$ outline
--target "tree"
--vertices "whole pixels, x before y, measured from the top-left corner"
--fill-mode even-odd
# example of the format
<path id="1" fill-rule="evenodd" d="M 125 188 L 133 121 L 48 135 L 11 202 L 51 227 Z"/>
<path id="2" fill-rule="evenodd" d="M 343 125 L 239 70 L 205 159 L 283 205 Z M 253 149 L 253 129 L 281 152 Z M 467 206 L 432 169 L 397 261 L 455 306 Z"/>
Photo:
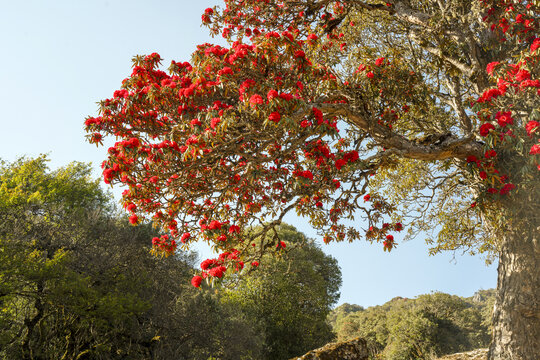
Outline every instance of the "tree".
<path id="1" fill-rule="evenodd" d="M 11 359 L 149 359 L 207 359 L 213 356 L 220 359 L 242 359 L 245 354 L 256 354 L 260 346 L 253 325 L 235 315 L 239 311 L 226 308 L 213 294 L 202 293 L 187 283 L 192 275 L 194 254 L 179 254 L 163 259 L 151 255 L 148 238 L 157 235 L 149 224 L 134 228 L 114 211 L 110 196 L 101 189 L 98 182 L 90 178 L 91 166 L 77 162 L 55 171 L 49 171 L 45 156 L 35 159 L 21 159 L 12 163 L 2 163 L 0 167 L 0 358 Z M 231 336 L 225 329 L 234 328 L 241 338 Z"/>
<path id="2" fill-rule="evenodd" d="M 336 260 L 325 254 L 311 239 L 306 242 L 305 236 L 290 225 L 282 225 L 278 229 L 279 236 L 291 247 L 296 247 L 277 259 L 268 255 L 263 257 L 261 265 L 266 271 L 253 271 L 238 279 L 232 279 L 234 287 L 229 286 L 223 295 L 225 302 L 232 304 L 252 322 L 256 324 L 264 343 L 260 359 L 286 359 L 301 355 L 312 349 L 320 347 L 333 340 L 334 334 L 330 325 L 327 321 L 327 317 L 332 307 L 339 298 L 339 288 L 341 284 L 341 273 Z"/>
<path id="3" fill-rule="evenodd" d="M 489 343 L 489 337 L 488 324 L 484 323 L 483 311 L 484 306 L 488 305 L 488 301 L 476 302 L 470 299 L 466 299 L 442 293 L 426 294 L 414 299 L 395 298 L 383 305 L 369 308 L 361 311 L 353 312 L 341 318 L 335 327 L 338 337 L 341 341 L 359 337 L 366 339 L 377 356 L 392 360 L 405 359 L 430 359 L 434 357 L 486 347 Z"/>
<path id="4" fill-rule="evenodd" d="M 328 321 L 333 328 L 336 328 L 336 325 L 342 321 L 345 317 L 351 313 L 359 312 L 365 310 L 362 306 L 354 304 L 345 303 L 332 310 L 328 317 Z"/>
<path id="5" fill-rule="evenodd" d="M 276 229 L 290 210 L 307 217 L 327 242 L 360 239 L 383 242 L 385 251 L 395 247 L 393 232 L 407 225 L 410 237 L 423 230 L 440 229 L 436 237 L 428 239 L 434 251 L 463 249 L 499 257 L 498 291 L 490 359 L 534 359 L 540 351 L 540 267 L 537 262 L 539 218 L 534 206 L 540 201 L 538 74 L 539 70 L 538 7 L 534 1 L 480 0 L 299 1 L 225 0 L 226 10 L 207 9 L 201 18 L 211 31 L 228 39 L 231 48 L 200 44 L 190 62 L 172 62 L 168 73 L 158 69 L 161 59 L 158 54 L 135 57 L 133 71 L 112 98 L 101 102 L 100 116 L 86 119 L 89 141 L 99 144 L 104 134 L 120 139 L 109 150 L 103 173 L 105 182 L 127 184 L 123 200 L 134 224 L 148 213 L 169 235 L 154 241 L 155 249 L 172 253 L 178 244 L 187 249 L 198 238 L 211 243 L 216 250 L 236 254 L 217 262 L 194 279 L 196 286 L 203 276 L 220 279 L 227 268 L 232 273 L 245 262 L 257 261 L 247 249 L 257 240 L 261 253 L 285 251 Z M 364 231 L 345 221 L 364 216 L 369 228 Z M 259 224 L 261 231 L 249 235 L 244 229 Z"/>

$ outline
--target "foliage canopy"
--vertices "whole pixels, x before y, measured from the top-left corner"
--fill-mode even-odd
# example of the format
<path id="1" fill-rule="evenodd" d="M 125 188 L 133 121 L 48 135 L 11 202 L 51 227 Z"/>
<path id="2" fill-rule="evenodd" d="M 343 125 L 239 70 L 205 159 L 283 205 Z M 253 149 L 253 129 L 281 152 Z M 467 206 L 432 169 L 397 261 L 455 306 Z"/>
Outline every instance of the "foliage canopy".
<path id="1" fill-rule="evenodd" d="M 192 282 L 197 286 L 205 278 L 217 279 L 257 261 L 267 252 L 282 252 L 286 246 L 276 229 L 290 210 L 308 218 L 326 242 L 360 239 L 382 242 L 386 251 L 395 247 L 393 232 L 407 226 L 411 236 L 421 231 L 440 229 L 430 240 L 434 251 L 459 248 L 500 256 L 495 338 L 491 353 L 501 358 L 533 358 L 540 350 L 540 344 L 528 340 L 527 329 L 538 329 L 533 338 L 540 338 L 540 268 L 534 255 L 540 251 L 537 236 L 540 220 L 535 208 L 540 201 L 540 79 L 539 7 L 536 0 L 396 0 L 367 2 L 359 0 L 312 0 L 308 1 L 226 0 L 224 10 L 208 8 L 201 18 L 213 34 L 227 38 L 230 48 L 207 44 L 199 45 L 190 62 L 172 62 L 168 73 L 159 69 L 160 55 L 136 56 L 132 74 L 122 82 L 122 88 L 101 103 L 99 116 L 85 120 L 89 140 L 98 145 L 105 134 L 118 139 L 103 164 L 105 182 L 127 184 L 123 200 L 134 224 L 143 216 L 152 216 L 166 234 L 154 239 L 154 249 L 171 254 L 179 244 L 188 249 L 192 241 L 205 240 L 222 254 Z M 360 216 L 368 222 L 365 230 L 350 222 Z M 532 309 L 515 309 L 526 302 Z M 529 290 L 524 295 L 516 283 Z M 257 242 L 259 253 L 250 250 Z M 246 231 L 258 225 L 259 232 Z M 504 338 L 513 338 L 509 346 Z"/>

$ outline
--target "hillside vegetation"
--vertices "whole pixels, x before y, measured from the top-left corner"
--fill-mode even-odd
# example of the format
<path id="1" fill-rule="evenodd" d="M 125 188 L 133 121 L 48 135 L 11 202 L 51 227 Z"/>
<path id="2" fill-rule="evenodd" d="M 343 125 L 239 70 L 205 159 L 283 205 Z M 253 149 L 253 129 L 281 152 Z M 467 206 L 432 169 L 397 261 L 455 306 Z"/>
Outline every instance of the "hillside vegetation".
<path id="1" fill-rule="evenodd" d="M 419 296 L 414 299 L 397 297 L 381 306 L 376 306 L 365 309 L 358 305 L 344 304 L 338 307 L 330 314 L 329 319 L 337 335 L 337 341 L 344 341 L 357 337 L 366 338 L 375 358 L 393 360 L 422 359 L 431 359 L 438 356 L 488 347 L 490 341 L 491 313 L 493 306 L 495 290 L 479 290 L 473 297 L 465 298 L 438 292 Z"/>
<path id="2" fill-rule="evenodd" d="M 54 171 L 48 169 L 46 156 L 35 159 L 21 159 L 13 163 L 0 162 L 0 360 L 30 359 L 118 359 L 261 360 L 285 359 L 321 346 L 333 339 L 334 335 L 326 319 L 339 296 L 341 273 L 336 261 L 291 226 L 281 225 L 279 235 L 290 246 L 279 257 L 263 256 L 260 262 L 265 271 L 244 271 L 241 278 L 231 277 L 218 279 L 212 288 L 204 282 L 197 288 L 190 284 L 197 262 L 195 253 L 180 251 L 164 259 L 151 254 L 151 238 L 161 235 L 147 223 L 134 227 L 115 208 L 112 197 L 101 189 L 97 181 L 90 179 L 90 166 L 76 162 Z M 295 246 L 301 239 L 304 246 Z"/>

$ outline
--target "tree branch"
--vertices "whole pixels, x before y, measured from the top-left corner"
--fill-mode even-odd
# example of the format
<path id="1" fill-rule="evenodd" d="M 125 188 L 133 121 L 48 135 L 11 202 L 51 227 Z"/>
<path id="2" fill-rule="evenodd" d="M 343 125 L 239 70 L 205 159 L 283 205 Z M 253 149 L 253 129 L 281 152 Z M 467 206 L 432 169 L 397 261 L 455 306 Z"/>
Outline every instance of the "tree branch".
<path id="1" fill-rule="evenodd" d="M 312 104 L 328 115 L 341 117 L 350 125 L 355 127 L 368 133 L 382 146 L 392 153 L 406 158 L 430 161 L 454 158 L 464 159 L 470 155 L 481 156 L 482 152 L 482 147 L 480 143 L 475 140 L 472 134 L 463 138 L 459 138 L 451 134 L 441 134 L 441 136 L 435 138 L 431 144 L 419 144 L 414 140 L 408 139 L 404 136 L 392 131 L 386 127 L 378 124 L 373 124 L 357 113 L 346 104 L 330 104 L 324 103 L 320 104 Z M 302 116 L 306 116 L 308 112 L 304 109 Z M 299 111 L 296 116 L 300 115 Z"/>

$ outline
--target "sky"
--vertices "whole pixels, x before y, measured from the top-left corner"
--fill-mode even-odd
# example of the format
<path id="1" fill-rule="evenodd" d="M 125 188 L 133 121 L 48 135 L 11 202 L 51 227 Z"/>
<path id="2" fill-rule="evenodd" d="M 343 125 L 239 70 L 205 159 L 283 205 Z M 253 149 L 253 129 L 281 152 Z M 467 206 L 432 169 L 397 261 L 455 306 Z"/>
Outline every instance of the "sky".
<path id="1" fill-rule="evenodd" d="M 208 42 L 223 42 L 209 36 L 207 29 L 200 26 L 200 18 L 205 8 L 219 4 L 219 0 L 176 1 L 162 0 L 144 1 L 140 0 L 47 0 L 0 0 L 0 44 L 3 54 L 0 59 L 0 159 L 12 161 L 21 156 L 35 157 L 41 154 L 49 154 L 51 169 L 66 165 L 73 161 L 92 162 L 96 178 L 100 175 L 100 163 L 105 159 L 106 147 L 99 148 L 86 142 L 83 124 L 85 117 L 97 115 L 97 101 L 109 98 L 131 72 L 132 56 L 157 52 L 164 58 L 164 69 L 172 60 L 188 61 L 197 44 Z M 324 244 L 305 220 L 289 215 L 286 220 L 307 235 L 317 240 L 324 252 L 336 258 L 341 268 L 343 279 L 339 303 L 355 303 L 365 307 L 381 304 L 397 296 L 412 298 L 418 295 L 439 291 L 464 296 L 472 296 L 476 290 L 496 287 L 496 264 L 486 266 L 483 258 L 451 252 L 430 256 L 423 237 L 403 243 L 397 235 L 398 247 L 390 253 L 382 251 L 382 245 L 364 242 Z M 207 248 L 199 245 L 198 250 L 204 258 L 209 255 Z M 115 188 L 114 192 L 117 196 L 122 191 Z M 365 228 L 364 224 L 357 222 L 359 228 Z"/>

